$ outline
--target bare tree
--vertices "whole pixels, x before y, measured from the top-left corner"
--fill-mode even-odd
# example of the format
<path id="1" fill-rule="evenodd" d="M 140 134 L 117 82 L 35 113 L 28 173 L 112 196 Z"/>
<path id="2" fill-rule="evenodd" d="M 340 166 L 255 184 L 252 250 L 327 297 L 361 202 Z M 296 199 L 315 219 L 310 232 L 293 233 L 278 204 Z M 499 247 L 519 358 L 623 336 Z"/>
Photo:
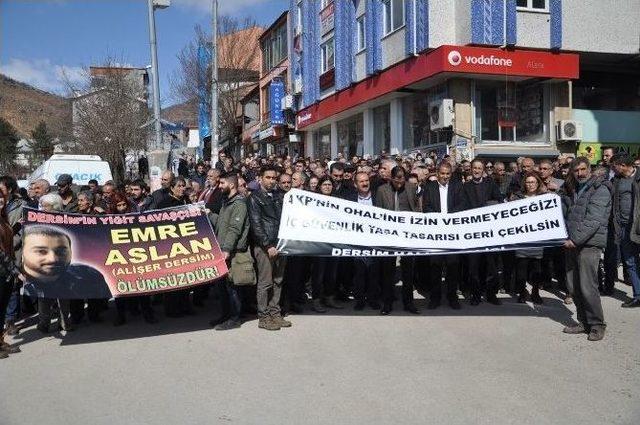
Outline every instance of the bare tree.
<path id="1" fill-rule="evenodd" d="M 75 94 L 73 98 L 73 129 L 74 145 L 69 148 L 69 153 L 98 154 L 111 165 L 113 176 L 116 181 L 121 182 L 125 179 L 125 159 L 128 154 L 146 150 L 151 116 L 147 103 L 145 87 L 140 82 L 140 70 L 115 66 L 108 60 L 99 78 L 86 71 L 85 88 L 70 87 Z"/>
<path id="2" fill-rule="evenodd" d="M 253 20 L 247 19 L 241 21 L 228 17 L 221 17 L 219 21 L 218 51 L 219 85 L 219 140 L 234 139 L 239 135 L 239 119 L 240 101 L 247 91 L 248 87 L 258 81 L 260 66 L 260 47 L 258 39 L 263 30 Z M 173 97 L 179 102 L 187 102 L 193 109 L 193 114 L 197 114 L 199 100 L 203 97 L 210 99 L 212 86 L 210 61 L 202 68 L 199 59 L 199 49 L 206 49 L 206 57 L 211 58 L 211 37 L 200 27 L 196 25 L 194 38 L 177 54 L 180 66 L 171 79 Z"/>

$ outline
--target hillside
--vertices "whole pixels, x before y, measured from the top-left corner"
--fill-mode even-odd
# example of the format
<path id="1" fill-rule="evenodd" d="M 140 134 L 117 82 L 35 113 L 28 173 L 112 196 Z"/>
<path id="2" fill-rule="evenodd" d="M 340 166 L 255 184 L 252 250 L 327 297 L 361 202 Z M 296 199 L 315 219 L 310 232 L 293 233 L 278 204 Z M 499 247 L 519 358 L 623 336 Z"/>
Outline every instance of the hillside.
<path id="1" fill-rule="evenodd" d="M 21 137 L 29 137 L 31 132 L 40 121 L 45 121 L 52 134 L 63 137 L 71 132 L 72 117 L 71 103 L 68 99 L 43 91 L 0 74 L 0 116 L 9 121 L 16 129 Z"/>

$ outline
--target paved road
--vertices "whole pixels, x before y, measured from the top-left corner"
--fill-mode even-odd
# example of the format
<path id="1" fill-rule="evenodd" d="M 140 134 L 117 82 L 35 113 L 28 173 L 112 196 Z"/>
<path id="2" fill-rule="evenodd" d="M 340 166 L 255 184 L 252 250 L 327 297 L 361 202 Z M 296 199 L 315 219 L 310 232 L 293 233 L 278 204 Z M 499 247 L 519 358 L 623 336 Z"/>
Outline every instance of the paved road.
<path id="1" fill-rule="evenodd" d="M 503 307 L 465 305 L 458 313 L 444 307 L 417 317 L 398 313 L 385 318 L 372 312 L 353 314 L 352 309 L 338 314 L 293 316 L 294 327 L 276 332 L 259 331 L 254 320 L 231 332 L 216 332 L 207 327 L 209 312 L 188 319 L 166 320 L 154 327 L 137 320 L 116 330 L 108 323 L 81 327 L 68 335 L 41 336 L 33 327 L 24 330 L 16 341 L 23 341 L 22 352 L 0 362 L 0 425 L 59 424 L 368 424 L 640 424 L 640 310 L 620 310 L 618 299 L 604 298 L 609 330 L 604 342 L 588 343 L 586 335 L 572 336 L 559 332 L 573 311 L 547 292 L 545 306 L 519 305 L 509 299 Z"/>

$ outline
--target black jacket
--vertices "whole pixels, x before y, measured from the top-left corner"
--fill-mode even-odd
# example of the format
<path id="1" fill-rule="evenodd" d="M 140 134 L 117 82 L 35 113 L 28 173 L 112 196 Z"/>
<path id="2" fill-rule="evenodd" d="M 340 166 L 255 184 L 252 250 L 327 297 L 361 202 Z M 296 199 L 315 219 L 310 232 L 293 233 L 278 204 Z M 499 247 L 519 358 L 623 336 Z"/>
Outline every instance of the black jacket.
<path id="1" fill-rule="evenodd" d="M 440 198 L 439 183 L 436 181 L 428 181 L 422 195 L 423 202 L 422 203 L 423 212 L 428 213 L 441 212 Z M 458 212 L 464 210 L 464 206 L 462 196 L 462 186 L 459 182 L 450 180 L 448 185 L 447 198 L 447 207 L 448 213 Z"/>
<path id="2" fill-rule="evenodd" d="M 277 246 L 280 219 L 282 210 L 283 200 L 282 194 L 275 191 L 270 195 L 260 187 L 258 190 L 254 191 L 248 199 L 250 226 L 253 245 L 266 249 Z"/>
<path id="3" fill-rule="evenodd" d="M 480 183 L 476 183 L 471 180 L 463 184 L 462 189 L 462 194 L 463 210 L 478 208 L 503 202 L 504 198 L 500 192 L 499 188 L 493 179 L 487 178 L 483 178 Z"/>

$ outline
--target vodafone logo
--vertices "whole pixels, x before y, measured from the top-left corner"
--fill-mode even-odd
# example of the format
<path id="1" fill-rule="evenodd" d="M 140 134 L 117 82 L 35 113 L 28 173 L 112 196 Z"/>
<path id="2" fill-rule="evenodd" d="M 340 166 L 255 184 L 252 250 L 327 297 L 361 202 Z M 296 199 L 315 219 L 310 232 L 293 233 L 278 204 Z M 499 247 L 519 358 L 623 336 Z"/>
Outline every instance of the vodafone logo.
<path id="1" fill-rule="evenodd" d="M 505 67 L 512 67 L 513 63 L 512 59 L 498 57 L 494 55 L 467 55 L 463 56 L 458 50 L 451 50 L 448 54 L 447 59 L 450 65 L 455 66 L 459 66 L 463 62 L 468 65 L 494 66 Z"/>
<path id="2" fill-rule="evenodd" d="M 449 63 L 453 66 L 457 66 L 461 63 L 462 59 L 462 57 L 460 53 L 456 50 L 452 50 L 451 53 L 450 51 L 447 58 Z"/>

